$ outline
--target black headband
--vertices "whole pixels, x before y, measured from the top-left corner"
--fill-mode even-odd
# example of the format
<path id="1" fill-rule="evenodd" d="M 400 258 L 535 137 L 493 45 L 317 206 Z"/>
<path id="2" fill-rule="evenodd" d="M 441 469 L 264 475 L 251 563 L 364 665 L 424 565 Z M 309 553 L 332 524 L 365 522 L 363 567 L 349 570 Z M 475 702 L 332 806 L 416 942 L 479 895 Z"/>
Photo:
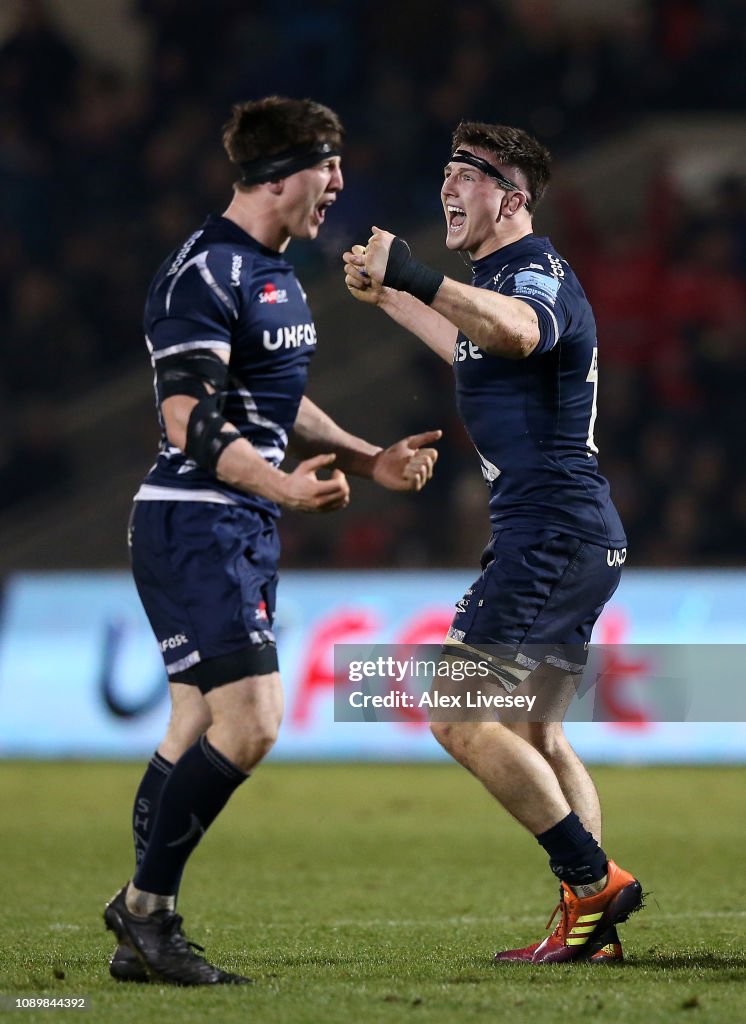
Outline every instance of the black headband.
<path id="1" fill-rule="evenodd" d="M 310 148 L 307 144 L 289 149 L 274 155 L 239 164 L 242 172 L 241 183 L 245 185 L 252 185 L 279 180 L 297 172 L 308 168 L 328 158 L 339 156 L 341 152 L 329 142 L 314 143 Z"/>
<path id="2" fill-rule="evenodd" d="M 525 190 L 515 183 L 506 177 L 487 161 L 468 152 L 462 149 L 457 149 L 453 154 L 451 158 L 452 161 L 467 163 L 496 180 L 502 187 L 508 190 L 525 192 Z"/>

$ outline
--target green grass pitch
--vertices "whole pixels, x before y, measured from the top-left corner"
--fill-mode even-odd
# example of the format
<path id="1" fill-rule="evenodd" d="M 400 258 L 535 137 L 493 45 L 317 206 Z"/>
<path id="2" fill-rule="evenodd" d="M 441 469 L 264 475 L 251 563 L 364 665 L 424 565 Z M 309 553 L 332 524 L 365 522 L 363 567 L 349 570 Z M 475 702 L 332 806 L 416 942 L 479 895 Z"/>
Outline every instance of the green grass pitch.
<path id="1" fill-rule="evenodd" d="M 743 867 L 743 770 L 735 768 L 598 768 L 594 773 L 606 813 L 605 847 L 615 859 L 636 872 L 650 894 L 646 908 L 620 930 L 629 959 L 623 967 L 500 965 L 489 963 L 492 951 L 540 938 L 557 890 L 541 849 L 456 765 L 273 765 L 270 760 L 238 793 L 194 854 L 179 901 L 188 937 L 204 944 L 215 963 L 253 976 L 253 987 L 213 990 L 115 984 L 106 971 L 113 940 L 101 921 L 102 906 L 131 873 L 130 806 L 141 765 L 0 763 L 0 986 L 4 1008 L 27 996 L 85 997 L 90 1008 L 81 1018 L 89 1022 L 258 1022 L 274 1024 L 380 1024 L 487 1021 L 730 1022 L 746 1020 L 746 885 Z M 60 1021 L 79 1010 L 26 1010 L 6 1013 L 13 1020 Z"/>

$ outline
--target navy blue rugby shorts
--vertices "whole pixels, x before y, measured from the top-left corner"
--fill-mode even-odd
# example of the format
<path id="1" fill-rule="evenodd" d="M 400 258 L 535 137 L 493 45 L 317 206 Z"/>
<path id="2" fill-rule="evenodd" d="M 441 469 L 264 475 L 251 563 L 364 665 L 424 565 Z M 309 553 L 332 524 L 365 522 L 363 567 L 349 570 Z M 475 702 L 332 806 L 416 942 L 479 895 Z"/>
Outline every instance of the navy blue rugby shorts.
<path id="1" fill-rule="evenodd" d="M 544 661 L 571 672 L 581 672 L 586 662 L 592 630 L 603 608 L 618 587 L 627 549 L 612 549 L 554 531 L 517 527 L 501 529 L 495 532 L 481 559 L 482 573 L 456 605 L 457 610 L 447 636 L 445 652 L 457 657 L 460 645 L 490 651 L 531 671 Z"/>
<path id="2" fill-rule="evenodd" d="M 259 675 L 278 670 L 273 626 L 280 544 L 275 520 L 237 506 L 202 501 L 136 501 L 131 515 L 129 540 L 132 569 L 139 596 L 158 642 L 170 681 L 192 683 L 203 692 L 250 675 Z"/>

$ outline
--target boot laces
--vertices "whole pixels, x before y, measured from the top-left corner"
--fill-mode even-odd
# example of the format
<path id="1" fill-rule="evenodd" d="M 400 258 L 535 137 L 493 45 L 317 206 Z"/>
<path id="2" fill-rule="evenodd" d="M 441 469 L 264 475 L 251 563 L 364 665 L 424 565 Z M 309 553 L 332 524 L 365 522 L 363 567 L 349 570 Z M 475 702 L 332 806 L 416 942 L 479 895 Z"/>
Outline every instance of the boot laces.
<path id="1" fill-rule="evenodd" d="M 564 898 L 564 890 L 560 886 L 560 901 L 555 907 L 545 927 L 548 931 L 559 911 L 562 914 L 559 922 L 552 935 L 564 939 L 567 932 L 569 911 Z"/>
<path id="2" fill-rule="evenodd" d="M 192 941 L 186 939 L 183 933 L 182 927 L 183 923 L 183 916 L 173 913 L 165 917 L 161 925 L 161 934 L 169 937 L 174 945 L 187 952 L 191 948 L 204 953 L 204 947 Z"/>

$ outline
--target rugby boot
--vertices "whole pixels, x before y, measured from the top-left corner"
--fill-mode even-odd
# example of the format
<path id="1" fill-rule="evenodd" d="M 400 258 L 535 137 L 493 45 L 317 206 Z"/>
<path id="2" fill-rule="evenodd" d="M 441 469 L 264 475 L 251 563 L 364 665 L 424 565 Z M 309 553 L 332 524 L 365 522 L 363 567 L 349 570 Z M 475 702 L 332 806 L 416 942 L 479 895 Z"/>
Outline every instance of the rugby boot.
<path id="1" fill-rule="evenodd" d="M 134 952 L 127 945 L 118 945 L 109 963 L 109 973 L 116 981 L 127 982 L 146 983 L 150 980 L 147 970 Z"/>
<path id="2" fill-rule="evenodd" d="M 612 927 L 592 945 L 595 951 L 588 958 L 591 963 L 597 964 L 622 963 L 624 959 L 621 943 L 615 927 Z M 506 962 L 530 962 L 541 943 L 540 941 L 523 948 L 505 950 L 494 954 L 493 963 Z"/>
<path id="3" fill-rule="evenodd" d="M 247 984 L 253 980 L 243 976 L 223 971 L 195 953 L 194 948 L 203 951 L 201 947 L 186 940 L 182 928 L 183 918 L 179 915 L 169 910 L 161 910 L 144 917 L 131 914 L 127 908 L 125 899 L 126 885 L 112 899 L 106 906 L 103 918 L 108 929 L 114 932 L 120 944 L 128 945 L 145 967 L 152 978 L 159 981 L 182 986 L 229 984 Z"/>
<path id="4" fill-rule="evenodd" d="M 626 919 L 643 906 L 643 895 L 639 880 L 609 860 L 607 883 L 602 891 L 589 897 L 578 897 L 566 883 L 561 882 L 561 899 L 555 913 L 559 910 L 561 915 L 558 927 L 538 947 L 533 954 L 531 962 L 537 964 L 567 962 L 591 959 L 592 951 L 598 950 L 602 935 L 606 941 L 609 930 Z"/>

